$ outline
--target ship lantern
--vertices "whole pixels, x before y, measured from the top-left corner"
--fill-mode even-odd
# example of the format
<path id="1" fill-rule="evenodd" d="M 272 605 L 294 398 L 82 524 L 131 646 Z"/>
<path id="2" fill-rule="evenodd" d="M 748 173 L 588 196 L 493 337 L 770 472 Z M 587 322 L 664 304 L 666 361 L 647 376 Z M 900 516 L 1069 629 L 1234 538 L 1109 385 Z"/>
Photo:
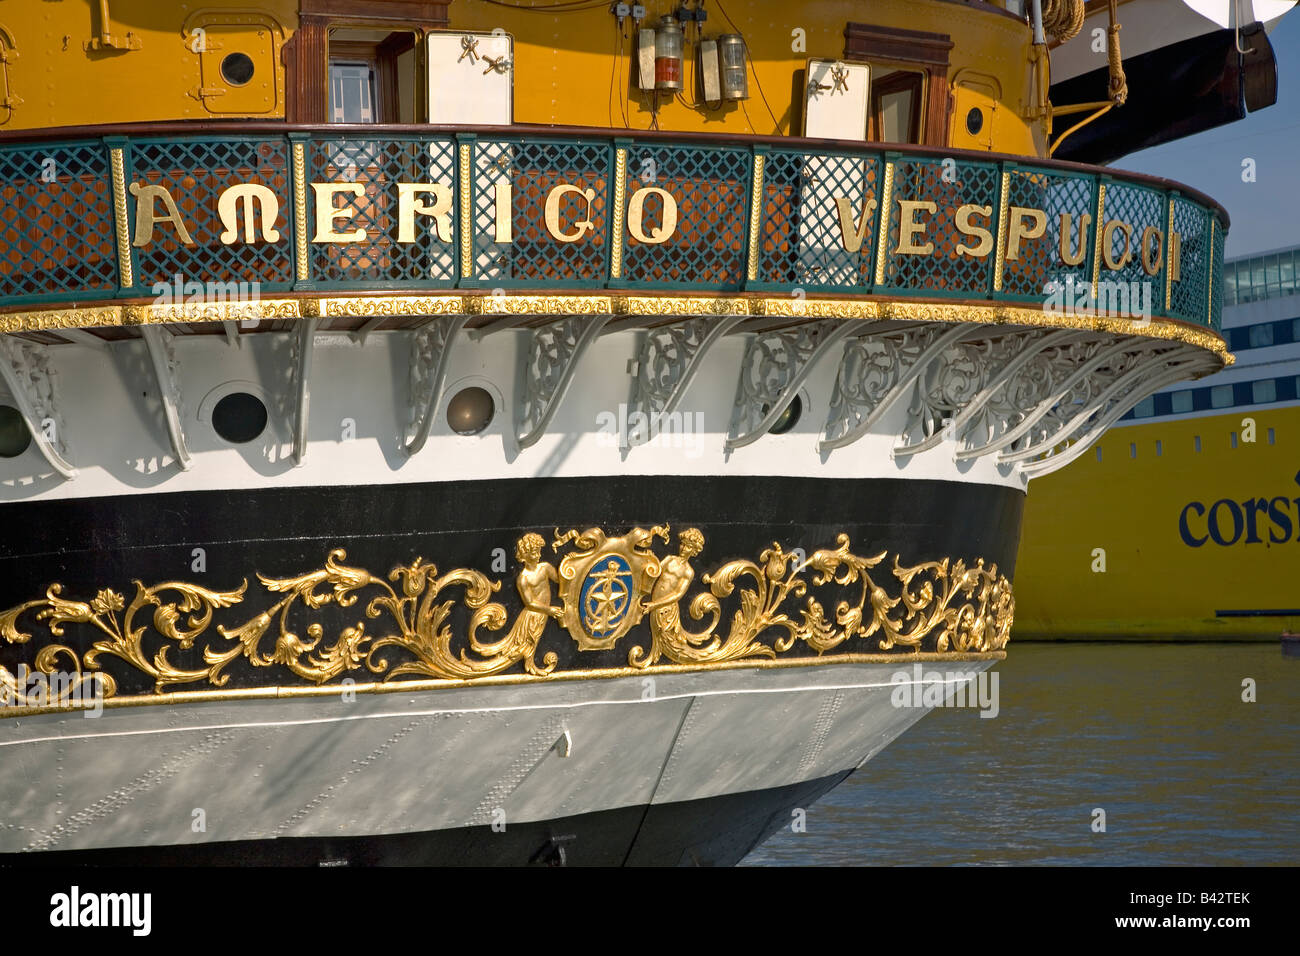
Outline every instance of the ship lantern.
<path id="1" fill-rule="evenodd" d="M 683 45 L 684 35 L 676 20 L 671 16 L 663 16 L 655 32 L 655 87 L 657 91 L 677 92 L 683 90 Z"/>
<path id="2" fill-rule="evenodd" d="M 721 78 L 723 98 L 732 101 L 746 100 L 749 96 L 746 63 L 746 48 L 744 38 L 738 34 L 727 34 L 719 37 L 718 44 L 721 66 Z"/>

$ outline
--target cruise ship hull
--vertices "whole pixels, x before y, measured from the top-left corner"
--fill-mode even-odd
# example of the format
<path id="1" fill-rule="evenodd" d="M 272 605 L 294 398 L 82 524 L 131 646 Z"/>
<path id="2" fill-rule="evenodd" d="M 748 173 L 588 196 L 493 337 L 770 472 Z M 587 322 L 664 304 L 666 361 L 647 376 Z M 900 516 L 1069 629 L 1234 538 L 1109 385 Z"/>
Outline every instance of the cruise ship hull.
<path id="1" fill-rule="evenodd" d="M 1300 602 L 1294 585 L 1300 568 L 1300 471 L 1295 449 L 1300 432 L 1300 406 L 1255 408 L 1194 418 L 1127 425 L 1105 435 L 1095 451 L 1067 468 L 1033 483 L 1028 494 L 1020 559 L 1016 632 L 1018 638 L 1093 639 L 1276 640 L 1283 631 L 1300 629 Z"/>

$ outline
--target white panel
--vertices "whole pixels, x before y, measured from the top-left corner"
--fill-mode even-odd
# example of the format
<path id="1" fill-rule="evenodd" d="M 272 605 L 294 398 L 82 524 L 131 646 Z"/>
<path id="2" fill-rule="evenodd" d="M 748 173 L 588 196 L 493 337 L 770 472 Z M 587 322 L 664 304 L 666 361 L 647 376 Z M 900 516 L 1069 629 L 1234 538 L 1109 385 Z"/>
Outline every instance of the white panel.
<path id="1" fill-rule="evenodd" d="M 720 69 L 717 45 L 715 40 L 702 40 L 699 45 L 701 83 L 703 90 L 703 98 L 706 103 L 718 102 L 722 99 Z"/>
<path id="2" fill-rule="evenodd" d="M 513 123 L 513 38 L 504 34 L 434 33 L 427 40 L 429 123 L 504 125 Z"/>
<path id="3" fill-rule="evenodd" d="M 867 136 L 867 122 L 869 103 L 869 67 L 864 64 L 849 64 L 836 61 L 809 60 L 807 71 L 806 100 L 804 114 L 804 132 L 805 136 L 849 140 L 865 140 Z"/>

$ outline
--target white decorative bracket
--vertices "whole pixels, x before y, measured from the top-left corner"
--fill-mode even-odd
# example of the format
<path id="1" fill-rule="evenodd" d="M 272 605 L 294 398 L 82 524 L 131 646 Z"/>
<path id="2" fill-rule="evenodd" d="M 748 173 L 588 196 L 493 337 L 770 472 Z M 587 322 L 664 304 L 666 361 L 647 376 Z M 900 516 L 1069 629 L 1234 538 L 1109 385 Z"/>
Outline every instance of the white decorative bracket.
<path id="1" fill-rule="evenodd" d="M 77 469 L 66 460 L 67 446 L 62 425 L 56 410 L 53 375 L 46 352 L 42 347 L 27 344 L 8 335 L 0 337 L 0 373 L 38 449 L 52 467 L 64 478 L 71 479 L 77 475 Z M 53 422 L 54 440 L 50 438 L 44 427 L 47 421 Z"/>
<path id="2" fill-rule="evenodd" d="M 1087 451 L 1110 427 L 1118 419 L 1141 400 L 1159 390 L 1184 380 L 1198 372 L 1213 370 L 1218 367 L 1218 361 L 1203 354 L 1190 354 L 1169 363 L 1162 372 L 1153 373 L 1149 367 L 1133 371 L 1127 379 L 1127 387 L 1111 397 L 1108 407 L 1099 416 L 1095 412 L 1074 429 L 1064 443 L 1059 443 L 1047 452 L 1044 457 L 1021 466 L 1022 474 L 1027 478 L 1039 477 L 1065 467 Z"/>
<path id="3" fill-rule="evenodd" d="M 791 329 L 756 333 L 748 341 L 740 369 L 730 431 L 724 448 L 729 451 L 752 443 L 767 433 L 790 404 L 811 372 L 825 356 L 842 343 L 859 324 L 852 320 L 822 320 L 801 325 Z"/>
<path id="4" fill-rule="evenodd" d="M 295 466 L 302 465 L 307 449 L 310 393 L 309 386 L 314 347 L 315 334 L 320 319 L 313 317 L 301 319 L 295 339 L 294 358 L 294 381 L 296 392 L 293 452 Z"/>
<path id="5" fill-rule="evenodd" d="M 1037 437 L 1026 442 L 1020 447 L 999 454 L 999 462 L 1023 462 L 1047 454 L 1086 430 L 1090 422 L 1101 416 L 1130 393 L 1141 388 L 1145 382 L 1169 369 L 1192 364 L 1193 356 L 1176 357 L 1183 351 L 1178 345 L 1163 350 L 1147 349 L 1125 355 L 1108 373 L 1094 373 L 1089 383 L 1091 388 L 1085 401 L 1072 394 L 1045 419 L 1050 425 L 1041 430 Z"/>
<path id="6" fill-rule="evenodd" d="M 911 387 L 916 380 L 944 351 L 972 332 L 972 327 L 959 325 L 948 328 L 938 324 L 927 324 L 904 329 L 901 336 L 862 336 L 850 342 L 843 355 L 820 448 L 822 454 L 850 445 L 866 434 Z"/>
<path id="7" fill-rule="evenodd" d="M 699 372 L 705 357 L 717 342 L 745 319 L 741 315 L 728 317 L 687 319 L 648 330 L 642 341 L 636 364 L 636 381 L 633 394 L 633 408 L 642 414 L 650 424 L 647 434 L 637 436 L 641 443 L 650 441 L 657 432 L 661 421 L 675 411 Z"/>
<path id="8" fill-rule="evenodd" d="M 148 351 L 159 390 L 168 436 L 180 470 L 189 470 L 193 463 L 188 450 L 184 434 L 182 392 L 180 384 L 179 365 L 175 352 L 172 333 L 158 325 L 143 325 L 140 330 Z"/>
<path id="9" fill-rule="evenodd" d="M 1100 376 L 1098 370 L 1125 362 L 1125 353 L 1131 353 L 1138 349 L 1153 349 L 1153 344 L 1138 345 L 1131 339 L 1126 338 L 1095 352 L 1090 359 L 1072 366 L 1069 374 L 1038 402 L 1036 408 L 1015 425 L 982 445 L 962 450 L 955 455 L 958 460 L 977 457 L 999 451 L 1008 447 L 1033 442 L 1030 436 L 1048 416 L 1065 414 L 1071 405 L 1087 403 L 1099 393 L 1111 379 Z"/>
<path id="10" fill-rule="evenodd" d="M 611 316 L 576 316 L 561 318 L 532 331 L 524 380 L 524 401 L 516 404 L 516 431 L 520 449 L 528 448 L 539 440 L 554 417 L 575 376 L 578 365 L 586 351 L 601 334 L 610 320 Z"/>
<path id="11" fill-rule="evenodd" d="M 450 355 L 454 341 L 468 320 L 468 316 L 448 316 L 433 320 L 413 333 L 411 342 L 409 387 L 411 421 L 414 436 L 403 446 L 407 456 L 414 456 L 424 447 L 437 413 L 446 379 Z"/>
<path id="12" fill-rule="evenodd" d="M 923 399 L 918 410 L 923 417 L 941 406 L 955 412 L 949 425 L 935 430 L 922 440 L 895 448 L 893 452 L 895 458 L 927 451 L 938 446 L 948 437 L 960 437 L 989 402 L 1013 378 L 1048 349 L 1083 334 L 1072 330 L 1045 331 L 1034 329 L 1020 332 L 1009 331 L 999 339 L 979 342 L 966 341 L 944 352 L 934 371 L 940 380 L 927 401 Z M 959 356 L 957 362 L 950 365 L 946 360 L 956 352 Z M 987 371 L 999 369 L 988 381 L 983 380 Z M 977 371 L 972 375 L 962 362 L 974 365 Z"/>

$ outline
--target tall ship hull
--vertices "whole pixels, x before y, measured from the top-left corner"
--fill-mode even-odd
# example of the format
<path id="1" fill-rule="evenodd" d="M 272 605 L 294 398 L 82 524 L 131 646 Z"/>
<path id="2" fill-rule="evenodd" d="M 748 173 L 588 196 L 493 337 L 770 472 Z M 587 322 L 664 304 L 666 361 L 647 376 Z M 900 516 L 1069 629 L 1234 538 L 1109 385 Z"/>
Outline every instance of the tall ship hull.
<path id="1" fill-rule="evenodd" d="M 1162 390 L 1126 415 L 1089 455 L 1035 485 L 1027 503 L 1020 555 L 1018 635 L 1054 639 L 1277 640 L 1282 633 L 1300 631 L 1300 603 L 1294 583 L 1300 573 L 1300 299 L 1295 282 L 1294 248 L 1229 261 L 1225 266 L 1227 294 L 1223 328 L 1238 358 L 1233 367 L 1195 384 Z"/>
<path id="2" fill-rule="evenodd" d="M 810 804 L 936 706 L 972 692 L 1006 652 L 1015 612 L 1016 553 L 1028 483 L 1085 456 L 1111 425 L 1155 390 L 1222 370 L 1233 359 L 1219 332 L 1226 211 L 1176 183 L 1051 158 L 1077 113 L 1052 104 L 1048 58 L 1078 37 L 1083 4 L 879 2 L 815 4 L 797 29 L 775 28 L 782 4 L 686 5 L 665 17 L 640 6 L 269 0 L 190 12 L 125 1 L 0 23 L 7 105 L 0 115 L 0 694 L 0 863 L 733 864 L 780 826 L 805 826 Z M 109 96 L 133 82 L 150 86 L 149 98 Z"/>

